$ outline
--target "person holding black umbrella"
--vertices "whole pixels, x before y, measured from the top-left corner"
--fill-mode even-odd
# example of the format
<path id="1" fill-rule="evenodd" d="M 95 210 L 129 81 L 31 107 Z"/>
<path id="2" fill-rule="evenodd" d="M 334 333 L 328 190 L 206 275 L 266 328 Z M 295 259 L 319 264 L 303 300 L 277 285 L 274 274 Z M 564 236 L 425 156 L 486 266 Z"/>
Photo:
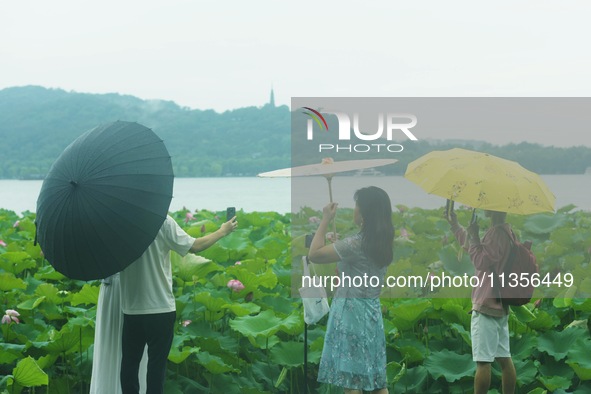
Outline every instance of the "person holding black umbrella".
<path id="1" fill-rule="evenodd" d="M 139 388 L 138 369 L 146 343 L 148 348 L 147 394 L 163 394 L 166 371 L 166 364 L 174 334 L 174 323 L 176 319 L 175 299 L 172 289 L 172 273 L 170 257 L 171 250 L 183 256 L 190 252 L 196 253 L 206 249 L 236 229 L 238 224 L 235 216 L 225 223 L 216 231 L 200 238 L 193 238 L 184 231 L 172 217 L 168 215 L 155 239 L 142 256 L 122 271 L 120 275 L 122 308 L 124 317 L 122 340 L 121 385 L 123 394 L 138 394 Z"/>
<path id="2" fill-rule="evenodd" d="M 45 257 L 56 270 L 69 278 L 83 280 L 105 279 L 119 273 L 123 319 L 121 377 L 123 393 L 138 393 L 138 366 L 146 344 L 148 345 L 148 362 L 147 393 L 162 393 L 166 368 L 166 361 L 171 344 L 175 317 L 175 302 L 172 290 L 172 273 L 169 252 L 173 250 L 182 255 L 204 250 L 234 230 L 237 225 L 235 217 L 223 224 L 217 231 L 202 238 L 196 239 L 186 234 L 168 214 L 173 188 L 174 176 L 171 157 L 162 139 L 147 127 L 134 122 L 117 121 L 98 126 L 82 134 L 67 147 L 53 164 L 44 180 L 37 202 L 36 231 L 35 239 L 39 244 Z M 108 354 L 117 341 L 104 340 L 113 332 L 99 329 L 97 347 L 101 354 Z M 116 373 L 97 357 L 94 383 Z M 111 387 L 92 385 L 96 392 L 114 394 Z M 117 296 L 110 291 L 113 304 L 117 309 Z M 111 309 L 111 316 L 119 317 L 120 311 Z M 101 311 L 101 318 L 108 317 Z M 117 360 L 114 354 L 110 360 Z"/>

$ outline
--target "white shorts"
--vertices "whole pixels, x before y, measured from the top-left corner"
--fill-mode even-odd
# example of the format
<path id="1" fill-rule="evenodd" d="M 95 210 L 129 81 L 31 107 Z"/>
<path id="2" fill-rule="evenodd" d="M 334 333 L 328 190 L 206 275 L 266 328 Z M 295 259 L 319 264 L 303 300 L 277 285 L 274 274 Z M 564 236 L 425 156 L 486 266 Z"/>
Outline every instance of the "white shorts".
<path id="1" fill-rule="evenodd" d="M 508 320 L 508 315 L 501 317 L 493 317 L 473 310 L 471 320 L 471 332 L 473 360 L 477 362 L 493 362 L 496 358 L 511 357 L 510 352 Z"/>

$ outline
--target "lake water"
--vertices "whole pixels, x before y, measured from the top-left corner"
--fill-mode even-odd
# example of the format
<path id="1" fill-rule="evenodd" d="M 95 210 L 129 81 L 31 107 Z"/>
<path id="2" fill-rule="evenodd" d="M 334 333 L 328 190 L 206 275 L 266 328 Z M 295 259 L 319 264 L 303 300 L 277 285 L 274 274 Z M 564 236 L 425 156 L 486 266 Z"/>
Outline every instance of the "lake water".
<path id="1" fill-rule="evenodd" d="M 225 210 L 230 205 L 247 212 L 258 211 L 273 211 L 284 213 L 291 211 L 292 193 L 291 178 L 226 177 L 228 178 L 175 178 L 173 194 L 170 210 L 175 211 L 185 207 L 191 210 L 204 209 L 219 211 Z M 384 188 L 391 197 L 393 204 L 401 204 L 411 207 L 419 207 L 428 209 L 441 207 L 445 204 L 442 198 L 426 194 L 419 187 L 400 176 L 364 177 L 347 177 L 338 175 L 333 178 L 331 186 L 334 201 L 339 202 L 340 207 L 353 207 L 353 194 L 356 189 L 364 186 L 373 185 Z M 591 175 L 547 175 L 542 177 L 557 197 L 556 208 L 569 204 L 574 204 L 581 209 L 591 211 Z M 43 181 L 0 180 L 0 208 L 8 209 L 20 213 L 27 210 L 35 212 L 37 199 Z M 296 178 L 296 186 L 293 191 L 293 201 L 295 206 L 309 206 L 320 210 L 329 200 L 329 192 L 327 180 L 321 176 L 307 179 L 304 185 Z"/>

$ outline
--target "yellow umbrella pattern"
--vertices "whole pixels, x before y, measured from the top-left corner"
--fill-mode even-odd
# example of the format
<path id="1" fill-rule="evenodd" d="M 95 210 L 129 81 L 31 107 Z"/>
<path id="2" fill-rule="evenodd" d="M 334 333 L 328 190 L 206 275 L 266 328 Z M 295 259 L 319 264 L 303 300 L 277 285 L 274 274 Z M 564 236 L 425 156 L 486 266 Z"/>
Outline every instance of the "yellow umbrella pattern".
<path id="1" fill-rule="evenodd" d="M 445 151 L 433 151 L 410 163 L 404 177 L 420 186 L 426 192 L 479 209 L 483 209 L 524 215 L 545 212 L 555 212 L 555 197 L 548 187 L 539 175 L 526 169 L 516 162 L 504 159 L 485 153 L 457 148 Z"/>

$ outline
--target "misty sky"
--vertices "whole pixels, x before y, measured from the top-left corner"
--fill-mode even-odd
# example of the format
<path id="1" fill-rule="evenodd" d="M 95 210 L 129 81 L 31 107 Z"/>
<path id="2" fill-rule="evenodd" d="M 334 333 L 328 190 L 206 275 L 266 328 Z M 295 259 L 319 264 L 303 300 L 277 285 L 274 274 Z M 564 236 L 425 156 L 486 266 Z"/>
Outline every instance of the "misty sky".
<path id="1" fill-rule="evenodd" d="M 63 0 L 5 0 L 0 2 L 0 89 L 13 86 L 36 85 L 90 93 L 118 92 L 146 99 L 166 99 L 190 108 L 224 110 L 267 103 L 272 85 L 275 90 L 277 104 L 290 104 L 291 97 L 344 97 L 351 96 L 404 97 L 537 96 L 588 97 L 591 91 L 591 56 L 589 49 L 591 3 L 587 1 L 509 0 L 489 2 L 428 0 L 424 1 L 373 0 L 369 1 L 290 1 L 107 0 L 99 1 Z M 565 140 L 555 133 L 510 136 L 495 143 L 527 141 L 560 146 L 591 145 L 590 134 L 570 135 Z"/>

